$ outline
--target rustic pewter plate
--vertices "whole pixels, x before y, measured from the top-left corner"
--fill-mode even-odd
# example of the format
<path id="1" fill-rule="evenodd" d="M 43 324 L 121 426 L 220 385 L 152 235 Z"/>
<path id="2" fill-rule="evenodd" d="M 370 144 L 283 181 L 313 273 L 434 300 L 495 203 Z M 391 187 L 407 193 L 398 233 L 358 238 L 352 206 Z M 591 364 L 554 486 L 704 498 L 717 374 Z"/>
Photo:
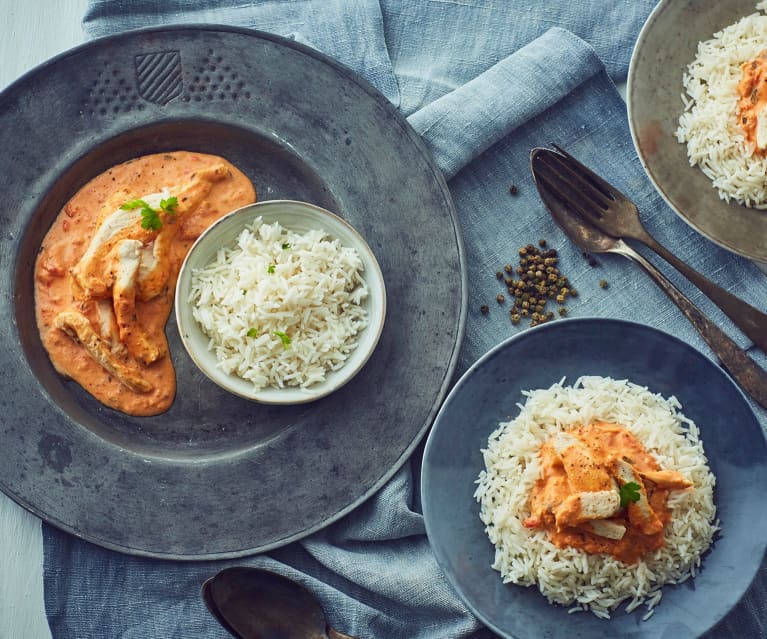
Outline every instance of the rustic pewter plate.
<path id="1" fill-rule="evenodd" d="M 180 559 L 232 557 L 275 548 L 310 534 L 351 511 L 385 483 L 406 460 L 431 423 L 450 383 L 464 329 L 466 297 L 464 254 L 450 195 L 442 176 L 416 133 L 384 98 L 351 71 L 307 47 L 268 34 L 226 27 L 199 26 L 142 30 L 94 41 L 64 54 L 33 70 L 0 94 L 0 130 L 5 132 L 0 164 L 0 184 L 3 194 L 0 272 L 3 294 L 0 334 L 2 392 L 0 422 L 0 486 L 7 495 L 51 524 L 102 546 L 133 554 Z M 388 293 L 388 315 L 378 347 L 362 371 L 338 392 L 312 403 L 289 407 L 259 405 L 226 393 L 200 373 L 187 356 L 172 320 L 166 326 L 178 381 L 178 394 L 170 411 L 153 418 L 133 418 L 106 408 L 53 370 L 35 326 L 32 269 L 41 240 L 61 206 L 85 182 L 112 165 L 143 154 L 177 148 L 224 155 L 254 181 L 260 199 L 293 199 L 313 202 L 347 219 L 364 237 L 379 261 Z"/>
<path id="2" fill-rule="evenodd" d="M 650 15 L 639 36 L 631 59 L 627 88 L 627 100 L 629 119 L 633 140 L 640 159 L 655 187 L 677 214 L 701 234 L 730 251 L 752 259 L 767 262 L 767 212 L 721 200 L 708 177 L 697 167 L 690 167 L 685 145 L 678 142 L 675 135 L 684 106 L 681 98 L 683 73 L 696 56 L 698 42 L 710 39 L 718 31 L 755 12 L 756 0 L 720 0 L 716 2 L 700 2 L 696 0 L 662 0 Z"/>

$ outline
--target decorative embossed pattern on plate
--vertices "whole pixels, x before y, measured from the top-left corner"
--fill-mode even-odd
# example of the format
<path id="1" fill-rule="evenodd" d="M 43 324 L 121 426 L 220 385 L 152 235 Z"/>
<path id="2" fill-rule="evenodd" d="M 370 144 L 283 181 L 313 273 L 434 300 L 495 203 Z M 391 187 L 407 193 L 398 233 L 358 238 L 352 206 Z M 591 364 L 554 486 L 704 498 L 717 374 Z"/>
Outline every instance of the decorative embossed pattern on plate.
<path id="1" fill-rule="evenodd" d="M 135 56 L 135 67 L 136 77 L 139 94 L 148 101 L 161 105 L 165 105 L 172 99 L 182 94 L 182 78 L 181 57 L 179 51 L 163 51 L 143 54 Z"/>

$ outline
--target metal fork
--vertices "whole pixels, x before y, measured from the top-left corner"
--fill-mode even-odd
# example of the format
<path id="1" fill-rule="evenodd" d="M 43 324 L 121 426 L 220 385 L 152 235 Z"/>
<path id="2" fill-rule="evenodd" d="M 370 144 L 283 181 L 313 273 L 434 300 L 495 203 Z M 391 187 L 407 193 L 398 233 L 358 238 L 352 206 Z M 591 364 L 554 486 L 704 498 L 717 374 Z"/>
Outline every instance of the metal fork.
<path id="1" fill-rule="evenodd" d="M 738 384 L 760 405 L 767 408 L 767 372 L 755 363 L 744 350 L 712 321 L 707 317 L 652 264 L 620 238 L 615 238 L 605 233 L 573 211 L 567 199 L 562 197 L 556 189 L 556 179 L 552 181 L 546 157 L 557 152 L 547 149 L 535 148 L 531 150 L 530 163 L 536 186 L 543 202 L 553 218 L 571 240 L 583 250 L 594 253 L 612 253 L 624 256 L 639 265 L 678 307 L 710 347 L 724 367 Z"/>
<path id="2" fill-rule="evenodd" d="M 686 264 L 652 237 L 642 224 L 637 206 L 618 190 L 557 145 L 552 145 L 558 151 L 539 156 L 539 168 L 547 169 L 546 180 L 551 188 L 566 200 L 575 212 L 603 232 L 615 238 L 637 240 L 646 245 L 679 271 L 717 305 L 746 336 L 761 350 L 767 352 L 767 315 L 719 286 Z"/>

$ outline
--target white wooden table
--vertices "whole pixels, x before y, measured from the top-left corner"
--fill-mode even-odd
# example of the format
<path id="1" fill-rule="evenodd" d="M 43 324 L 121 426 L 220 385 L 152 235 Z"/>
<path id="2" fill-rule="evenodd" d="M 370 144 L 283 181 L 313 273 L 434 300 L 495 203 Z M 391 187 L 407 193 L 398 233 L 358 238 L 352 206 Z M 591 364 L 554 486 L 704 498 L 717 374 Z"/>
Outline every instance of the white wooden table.
<path id="1" fill-rule="evenodd" d="M 42 543 L 39 520 L 0 492 L 0 639 L 50 639 L 51 635 L 44 612 L 42 580 Z M 81 28 L 81 21 L 86 5 L 86 0 L 0 0 L 0 19 L 4 25 L 4 35 L 0 40 L 0 89 L 4 88 L 24 73 L 49 58 L 83 42 L 84 38 Z"/>

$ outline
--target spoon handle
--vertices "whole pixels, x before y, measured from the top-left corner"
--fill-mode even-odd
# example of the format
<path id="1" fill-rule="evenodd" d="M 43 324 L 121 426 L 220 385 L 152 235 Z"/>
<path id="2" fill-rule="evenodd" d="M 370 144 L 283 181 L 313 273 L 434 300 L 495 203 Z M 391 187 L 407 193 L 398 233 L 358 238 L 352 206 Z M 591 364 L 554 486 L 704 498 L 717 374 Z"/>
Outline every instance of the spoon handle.
<path id="1" fill-rule="evenodd" d="M 611 251 L 631 259 L 642 267 L 659 287 L 667 294 L 693 325 L 719 359 L 723 366 L 740 386 L 761 406 L 767 408 L 767 372 L 760 367 L 725 333 L 707 317 L 653 265 L 624 242 L 620 240 Z"/>
<path id="2" fill-rule="evenodd" d="M 757 347 L 767 353 L 767 315 L 719 286 L 686 264 L 667 249 L 646 231 L 634 237 L 659 255 L 680 272 L 718 306 L 744 334 L 748 336 Z"/>

